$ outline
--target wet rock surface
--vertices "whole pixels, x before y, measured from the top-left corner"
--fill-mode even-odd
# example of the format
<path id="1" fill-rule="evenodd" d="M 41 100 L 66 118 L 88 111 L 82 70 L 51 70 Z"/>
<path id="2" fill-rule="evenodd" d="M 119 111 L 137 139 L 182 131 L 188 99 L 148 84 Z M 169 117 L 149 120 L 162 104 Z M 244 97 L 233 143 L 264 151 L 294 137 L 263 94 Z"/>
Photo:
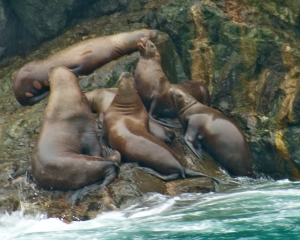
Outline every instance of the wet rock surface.
<path id="1" fill-rule="evenodd" d="M 23 9 L 13 10 L 19 1 L 0 2 L 0 59 L 10 54 L 10 58 L 5 58 L 0 65 L 0 212 L 17 210 L 24 206 L 27 213 L 46 212 L 49 217 L 58 217 L 67 222 L 74 220 L 94 218 L 100 212 L 121 208 L 147 193 L 154 192 L 171 195 L 189 192 L 199 192 L 220 191 L 220 187 L 207 178 L 197 178 L 173 181 L 166 183 L 137 169 L 135 164 L 125 164 L 121 166 L 119 177 L 104 190 L 95 191 L 87 196 L 76 206 L 71 205 L 70 198 L 74 191 L 64 192 L 40 189 L 34 182 L 30 174 L 11 180 L 8 176 L 30 164 L 30 155 L 38 137 L 48 99 L 43 100 L 34 106 L 21 107 L 14 98 L 12 87 L 13 77 L 16 71 L 27 62 L 44 58 L 74 43 L 93 37 L 102 36 L 146 27 L 160 29 L 160 36 L 156 44 L 162 56 L 162 64 L 167 76 L 172 83 L 191 79 L 203 82 L 209 89 L 212 96 L 212 105 L 239 124 L 245 133 L 250 147 L 256 172 L 277 179 L 288 178 L 295 181 L 300 179 L 299 131 L 300 127 L 300 90 L 299 13 L 300 3 L 291 0 L 283 2 L 269 3 L 244 0 L 163 1 L 110 1 L 105 5 L 100 1 L 87 1 L 81 6 L 78 1 L 60 1 L 57 13 L 62 17 L 73 16 L 73 10 L 80 6 L 88 11 L 73 18 L 52 22 L 50 8 L 38 24 L 32 12 L 42 8 L 41 1 L 28 0 L 22 2 L 27 5 Z M 105 65 L 87 76 L 79 76 L 79 83 L 84 92 L 103 87 L 114 87 L 121 72 L 126 71 L 133 73 L 140 53 L 136 52 Z M 196 170 L 202 171 L 226 181 L 231 182 L 229 178 L 209 156 L 205 155 L 203 160 L 198 159 L 185 145 L 182 138 L 183 129 L 174 129 L 178 139 L 169 146 L 181 157 L 182 163 Z M 16 24 L 26 38 L 12 37 L 15 32 L 8 33 L 6 29 L 14 29 L 12 24 Z M 13 52 L 7 42 L 16 48 Z M 23 55 L 34 46 L 35 50 Z M 52 32 L 46 31 L 47 27 L 53 28 Z M 42 39 L 49 39 L 38 46 Z M 83 20 L 90 17 L 98 19 Z M 15 18 L 15 22 L 8 20 Z"/>

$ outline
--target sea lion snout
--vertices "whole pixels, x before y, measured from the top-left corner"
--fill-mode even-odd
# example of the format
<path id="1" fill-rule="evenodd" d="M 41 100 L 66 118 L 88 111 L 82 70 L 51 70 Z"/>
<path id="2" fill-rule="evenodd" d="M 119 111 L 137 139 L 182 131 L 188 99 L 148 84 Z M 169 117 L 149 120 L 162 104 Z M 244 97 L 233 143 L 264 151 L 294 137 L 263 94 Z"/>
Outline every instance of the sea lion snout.
<path id="1" fill-rule="evenodd" d="M 128 72 L 123 72 L 120 77 L 121 78 L 132 78 L 132 75 Z"/>
<path id="2" fill-rule="evenodd" d="M 117 83 L 119 86 L 121 82 L 127 80 L 125 81 L 130 81 L 134 82 L 132 75 L 128 72 L 122 72 L 117 82 Z"/>
<path id="3" fill-rule="evenodd" d="M 174 103 L 176 100 L 177 99 L 183 98 L 182 97 L 184 94 L 184 92 L 178 89 L 172 87 L 168 90 L 172 100 Z"/>
<path id="4" fill-rule="evenodd" d="M 137 46 L 140 52 L 141 51 L 146 50 L 146 44 L 149 39 L 147 38 L 149 37 L 142 37 L 137 44 Z"/>

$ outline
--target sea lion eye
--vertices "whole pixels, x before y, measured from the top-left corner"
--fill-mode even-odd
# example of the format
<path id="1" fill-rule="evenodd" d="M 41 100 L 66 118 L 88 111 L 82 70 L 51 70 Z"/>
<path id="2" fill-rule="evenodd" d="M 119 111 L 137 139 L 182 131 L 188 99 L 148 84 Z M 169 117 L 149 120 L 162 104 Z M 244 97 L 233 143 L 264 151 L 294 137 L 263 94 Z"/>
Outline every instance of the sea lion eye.
<path id="1" fill-rule="evenodd" d="M 150 47 L 153 48 L 154 46 L 154 44 L 150 44 Z"/>

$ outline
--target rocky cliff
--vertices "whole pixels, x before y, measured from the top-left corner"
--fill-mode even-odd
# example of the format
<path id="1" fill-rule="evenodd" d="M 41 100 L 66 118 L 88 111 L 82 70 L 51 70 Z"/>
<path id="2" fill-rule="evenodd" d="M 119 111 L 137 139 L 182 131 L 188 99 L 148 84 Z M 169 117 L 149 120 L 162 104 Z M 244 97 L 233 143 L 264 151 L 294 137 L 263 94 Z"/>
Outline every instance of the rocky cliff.
<path id="1" fill-rule="evenodd" d="M 163 67 L 170 80 L 176 82 L 191 79 L 205 83 L 211 92 L 213 106 L 238 123 L 245 133 L 250 147 L 256 172 L 274 179 L 288 178 L 292 180 L 300 180 L 300 151 L 298 147 L 300 140 L 300 54 L 298 45 L 300 34 L 299 21 L 300 2 L 295 0 L 277 1 L 235 0 L 172 1 L 164 0 L 150 0 L 138 1 L 134 0 L 112 1 L 97 0 L 81 1 L 68 0 L 60 1 L 13 0 L 7 1 L 1 0 L 0 8 L 0 92 L 0 210 L 17 210 L 24 206 L 28 212 L 45 211 L 50 216 L 57 216 L 67 220 L 91 218 L 101 211 L 129 204 L 135 198 L 152 191 L 174 195 L 182 192 L 199 191 L 207 192 L 217 190 L 209 179 L 191 179 L 165 183 L 134 168 L 134 165 L 122 165 L 119 178 L 104 191 L 95 191 L 78 206 L 71 206 L 67 200 L 71 192 L 46 191 L 35 186 L 30 175 L 9 182 L 9 175 L 29 164 L 31 151 L 39 133 L 47 98 L 34 106 L 26 107 L 19 106 L 13 95 L 12 84 L 14 73 L 27 62 L 46 57 L 76 42 L 93 37 L 106 35 L 146 27 L 159 29 L 161 33 L 157 45 L 162 55 Z M 83 91 L 106 86 L 113 87 L 120 73 L 125 70 L 132 73 L 139 57 L 137 52 L 109 63 L 91 74 L 78 78 Z M 184 160 L 189 156 L 195 163 L 195 168 L 224 179 L 228 177 L 208 155 L 203 161 L 198 159 L 184 146 L 184 154 L 178 152 Z M 182 142 L 182 132 L 177 131 L 177 141 L 171 146 L 175 151 Z"/>

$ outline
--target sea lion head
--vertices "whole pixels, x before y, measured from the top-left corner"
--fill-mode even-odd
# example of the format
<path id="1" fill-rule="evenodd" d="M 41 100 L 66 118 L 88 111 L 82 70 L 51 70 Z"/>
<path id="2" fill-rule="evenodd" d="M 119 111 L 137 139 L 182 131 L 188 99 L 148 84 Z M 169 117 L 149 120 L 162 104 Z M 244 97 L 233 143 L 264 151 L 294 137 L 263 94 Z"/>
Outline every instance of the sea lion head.
<path id="1" fill-rule="evenodd" d="M 196 99 L 189 94 L 181 90 L 174 87 L 173 87 L 169 89 L 169 94 L 174 105 L 179 115 L 186 110 L 195 104 L 198 103 Z"/>
<path id="2" fill-rule="evenodd" d="M 87 103 L 87 100 L 85 96 L 82 92 L 76 77 L 71 71 L 71 70 L 65 67 L 59 66 L 57 67 L 51 68 L 49 74 L 50 92 L 50 96 L 49 101 L 54 101 L 56 105 L 57 104 L 65 105 L 68 104 L 71 106 L 77 106 L 76 103 L 83 103 L 81 102 Z"/>
<path id="3" fill-rule="evenodd" d="M 116 96 L 119 100 L 120 101 L 129 103 L 130 102 L 135 102 L 139 100 L 140 101 L 139 95 L 138 94 L 136 90 L 134 85 L 134 81 L 132 75 L 128 72 L 123 72 L 120 76 L 118 80 L 118 90 Z"/>
<path id="4" fill-rule="evenodd" d="M 152 58 L 156 58 L 160 60 L 160 56 L 159 52 L 156 47 L 154 43 L 146 37 L 142 37 L 138 43 L 137 46 L 141 56 L 148 59 Z"/>
<path id="5" fill-rule="evenodd" d="M 185 107 L 187 103 L 185 100 L 186 97 L 186 93 L 178 89 L 172 87 L 172 88 L 169 89 L 169 93 L 172 101 L 176 109 L 179 110 Z"/>
<path id="6" fill-rule="evenodd" d="M 50 88 L 53 89 L 54 87 L 63 88 L 65 84 L 66 82 L 67 86 L 69 82 L 76 81 L 77 83 L 77 80 L 75 76 L 71 71 L 71 70 L 65 67 L 61 66 L 59 66 L 51 68 L 48 74 L 49 84 L 50 82 Z"/>

